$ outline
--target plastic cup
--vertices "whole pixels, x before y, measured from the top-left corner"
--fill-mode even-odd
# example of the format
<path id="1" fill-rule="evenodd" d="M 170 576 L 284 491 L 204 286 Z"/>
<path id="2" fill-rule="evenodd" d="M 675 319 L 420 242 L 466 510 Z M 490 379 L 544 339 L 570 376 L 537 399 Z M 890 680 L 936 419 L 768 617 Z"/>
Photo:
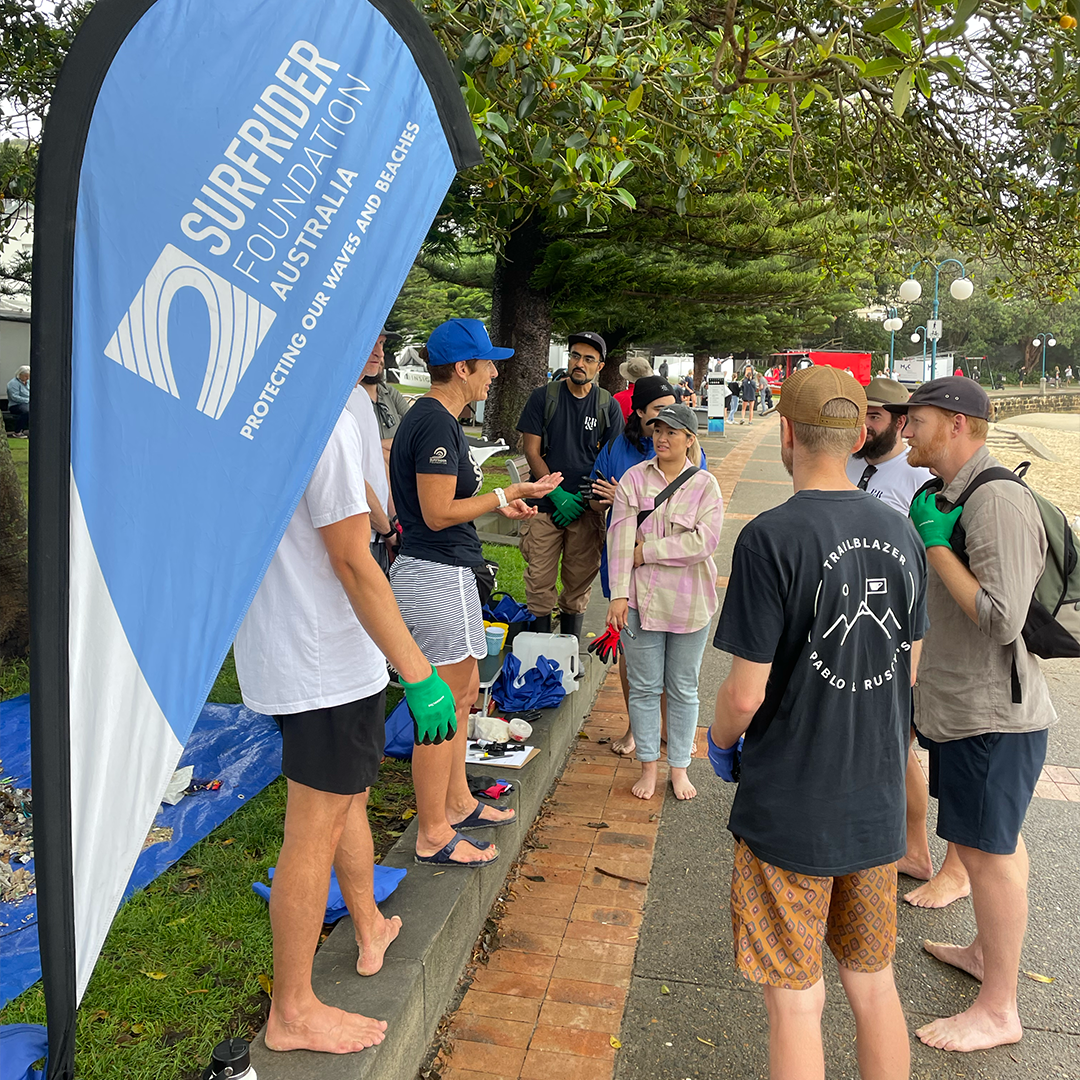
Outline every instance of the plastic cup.
<path id="1" fill-rule="evenodd" d="M 488 627 L 485 631 L 487 646 L 487 655 L 494 656 L 498 655 L 501 650 L 505 632 L 501 627 Z"/>

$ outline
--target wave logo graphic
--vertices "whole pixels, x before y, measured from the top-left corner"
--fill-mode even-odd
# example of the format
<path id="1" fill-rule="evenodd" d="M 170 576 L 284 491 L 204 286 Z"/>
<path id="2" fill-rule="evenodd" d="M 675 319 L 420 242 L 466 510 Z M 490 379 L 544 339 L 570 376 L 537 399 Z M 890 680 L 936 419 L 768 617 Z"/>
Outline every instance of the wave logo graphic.
<path id="1" fill-rule="evenodd" d="M 168 328 L 170 306 L 178 290 L 189 287 L 197 290 L 207 305 L 210 323 L 210 341 L 205 374 L 196 409 L 213 419 L 220 418 L 274 320 L 276 313 L 169 243 L 164 248 L 104 350 L 106 356 L 179 399 L 169 351 Z"/>

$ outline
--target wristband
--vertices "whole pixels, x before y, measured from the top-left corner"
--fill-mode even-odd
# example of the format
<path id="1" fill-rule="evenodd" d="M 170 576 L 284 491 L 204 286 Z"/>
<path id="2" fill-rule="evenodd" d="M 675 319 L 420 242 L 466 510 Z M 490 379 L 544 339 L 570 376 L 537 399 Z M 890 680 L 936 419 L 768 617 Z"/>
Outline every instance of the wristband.
<path id="1" fill-rule="evenodd" d="M 498 499 L 498 505 L 500 509 L 508 506 L 508 500 L 504 489 L 500 488 L 493 489 Z"/>

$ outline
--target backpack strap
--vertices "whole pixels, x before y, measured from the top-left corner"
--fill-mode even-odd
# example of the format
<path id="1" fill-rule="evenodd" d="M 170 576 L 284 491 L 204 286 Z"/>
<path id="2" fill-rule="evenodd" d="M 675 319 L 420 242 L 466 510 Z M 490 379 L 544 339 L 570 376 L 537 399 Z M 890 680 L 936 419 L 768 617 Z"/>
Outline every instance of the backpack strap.
<path id="1" fill-rule="evenodd" d="M 653 507 L 649 509 L 640 511 L 637 516 L 637 525 L 639 529 L 643 522 L 701 469 L 697 466 L 692 466 L 685 470 L 670 483 L 655 497 Z"/>
<path id="2" fill-rule="evenodd" d="M 549 382 L 546 388 L 545 395 L 541 440 L 541 456 L 545 458 L 549 447 L 548 429 L 557 409 L 559 398 L 564 384 L 560 382 Z M 597 448 L 603 446 L 605 435 L 609 425 L 609 409 L 612 399 L 611 393 L 602 387 L 597 386 Z"/>

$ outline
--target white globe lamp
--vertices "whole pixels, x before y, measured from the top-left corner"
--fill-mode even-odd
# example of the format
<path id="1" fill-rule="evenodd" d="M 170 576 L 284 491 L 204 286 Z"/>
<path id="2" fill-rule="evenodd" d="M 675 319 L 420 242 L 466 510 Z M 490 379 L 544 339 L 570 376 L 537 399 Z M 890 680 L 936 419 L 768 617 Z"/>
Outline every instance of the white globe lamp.
<path id="1" fill-rule="evenodd" d="M 922 291 L 921 286 L 917 280 L 913 278 L 909 278 L 902 282 L 899 288 L 898 293 L 900 300 L 908 303 L 913 302 L 919 299 Z"/>
<path id="2" fill-rule="evenodd" d="M 1041 346 L 1042 342 L 1040 338 L 1037 338 L 1033 340 L 1032 344 L 1034 348 L 1038 348 Z"/>
<path id="3" fill-rule="evenodd" d="M 1051 337 L 1047 341 L 1048 347 L 1054 347 L 1057 343 L 1055 338 Z"/>
<path id="4" fill-rule="evenodd" d="M 920 333 L 911 333 L 910 338 L 911 342 L 918 343 L 921 339 Z"/>
<path id="5" fill-rule="evenodd" d="M 974 288 L 972 280 L 965 277 L 953 279 L 953 281 L 950 286 L 950 293 L 955 299 L 963 301 L 971 297 Z"/>
<path id="6" fill-rule="evenodd" d="M 902 320 L 896 317 L 892 317 L 884 321 L 883 328 L 887 331 L 894 332 L 902 328 Z"/>

